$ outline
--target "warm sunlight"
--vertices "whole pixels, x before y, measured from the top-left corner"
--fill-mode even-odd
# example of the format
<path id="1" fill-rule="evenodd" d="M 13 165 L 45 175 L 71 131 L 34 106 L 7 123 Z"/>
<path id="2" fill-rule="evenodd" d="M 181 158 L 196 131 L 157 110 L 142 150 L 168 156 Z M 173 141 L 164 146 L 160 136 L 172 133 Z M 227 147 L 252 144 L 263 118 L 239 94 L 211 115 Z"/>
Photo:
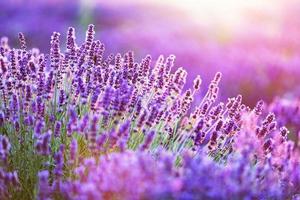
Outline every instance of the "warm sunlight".
<path id="1" fill-rule="evenodd" d="M 222 24 L 228 26 L 234 26 L 239 25 L 246 16 L 252 13 L 262 12 L 266 15 L 270 15 L 274 17 L 275 13 L 280 9 L 280 5 L 278 0 L 271 1 L 265 0 L 219 0 L 184 0 L 186 1 L 178 0 L 167 0 L 159 3 L 168 5 L 172 4 L 185 10 L 192 16 L 201 23 L 205 23 L 211 25 L 218 24 Z"/>

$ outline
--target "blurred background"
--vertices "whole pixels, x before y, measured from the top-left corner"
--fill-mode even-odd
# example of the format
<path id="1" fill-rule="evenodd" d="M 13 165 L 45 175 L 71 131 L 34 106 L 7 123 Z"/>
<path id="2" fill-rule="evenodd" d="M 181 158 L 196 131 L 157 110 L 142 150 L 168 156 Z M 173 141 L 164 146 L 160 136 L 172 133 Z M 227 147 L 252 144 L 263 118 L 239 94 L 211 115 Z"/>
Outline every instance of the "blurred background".
<path id="1" fill-rule="evenodd" d="M 196 75 L 201 74 L 205 88 L 218 70 L 224 74 L 221 84 L 221 99 L 240 94 L 244 95 L 244 102 L 252 106 L 260 99 L 270 103 L 277 97 L 283 97 L 287 99 L 294 99 L 300 97 L 300 0 L 187 0 L 183 1 L 179 0 L 108 0 L 45 0 L 41 1 L 27 0 L 0 0 L 0 36 L 8 36 L 11 45 L 17 45 L 17 32 L 24 32 L 29 47 L 37 47 L 45 52 L 49 51 L 51 32 L 56 31 L 62 32 L 62 38 L 65 38 L 67 27 L 72 26 L 76 28 L 77 42 L 83 42 L 85 35 L 85 31 L 89 22 L 96 25 L 97 38 L 106 44 L 107 54 L 119 52 L 124 53 L 130 50 L 134 51 L 136 57 L 141 58 L 150 53 L 155 60 L 160 54 L 166 55 L 173 54 L 177 57 L 176 67 L 183 67 L 188 70 L 188 85 L 191 85 Z"/>

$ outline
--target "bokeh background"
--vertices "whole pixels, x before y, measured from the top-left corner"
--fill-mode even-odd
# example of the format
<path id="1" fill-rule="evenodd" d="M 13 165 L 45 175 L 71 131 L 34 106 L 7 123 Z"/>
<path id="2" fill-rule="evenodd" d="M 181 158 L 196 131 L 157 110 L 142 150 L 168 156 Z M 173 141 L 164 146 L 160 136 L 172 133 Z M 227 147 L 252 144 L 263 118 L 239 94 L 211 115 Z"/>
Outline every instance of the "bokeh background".
<path id="1" fill-rule="evenodd" d="M 29 47 L 37 47 L 43 51 L 48 53 L 51 33 L 56 30 L 62 33 L 63 39 L 68 26 L 76 27 L 76 35 L 79 42 L 84 40 L 86 27 L 90 22 L 96 25 L 97 38 L 106 44 L 107 54 L 119 52 L 124 53 L 129 50 L 133 50 L 138 59 L 150 53 L 154 59 L 161 55 L 175 54 L 177 58 L 176 66 L 188 69 L 188 85 L 190 85 L 198 73 L 202 76 L 205 88 L 218 70 L 224 74 L 221 86 L 221 99 L 242 94 L 244 98 L 244 102 L 251 106 L 258 100 L 262 99 L 270 103 L 276 98 L 297 99 L 300 95 L 300 0 L 226 0 L 222 1 L 214 0 L 151 0 L 109 0 L 44 0 L 40 1 L 30 0 L 0 0 L 0 35 L 9 37 L 11 45 L 17 45 L 17 32 L 24 32 Z"/>

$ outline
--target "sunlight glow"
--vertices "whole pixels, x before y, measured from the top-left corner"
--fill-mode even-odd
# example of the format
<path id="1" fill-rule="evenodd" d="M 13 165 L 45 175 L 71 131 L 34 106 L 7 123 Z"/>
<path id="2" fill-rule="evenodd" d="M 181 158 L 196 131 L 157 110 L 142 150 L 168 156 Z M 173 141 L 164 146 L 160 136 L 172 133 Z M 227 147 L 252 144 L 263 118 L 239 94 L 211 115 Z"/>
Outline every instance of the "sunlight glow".
<path id="1" fill-rule="evenodd" d="M 167 0 L 163 1 L 156 0 L 160 3 L 168 5 L 172 5 L 180 8 L 184 10 L 189 14 L 196 20 L 202 23 L 209 25 L 225 25 L 230 27 L 235 26 L 241 25 L 243 23 L 243 19 L 249 15 L 260 13 L 263 15 L 274 17 L 274 13 L 278 13 L 278 9 L 280 9 L 280 5 L 278 0 L 268 1 L 270 0 L 183 0 Z"/>

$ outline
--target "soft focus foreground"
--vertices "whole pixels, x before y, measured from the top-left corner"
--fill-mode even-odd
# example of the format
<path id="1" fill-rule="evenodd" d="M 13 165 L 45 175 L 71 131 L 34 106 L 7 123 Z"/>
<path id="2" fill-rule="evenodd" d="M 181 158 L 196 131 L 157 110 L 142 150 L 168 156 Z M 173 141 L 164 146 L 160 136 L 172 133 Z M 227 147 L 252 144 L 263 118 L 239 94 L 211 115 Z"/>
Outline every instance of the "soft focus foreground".
<path id="1" fill-rule="evenodd" d="M 287 128 L 283 126 L 286 121 L 277 122 L 274 113 L 263 113 L 263 102 L 259 100 L 253 109 L 243 104 L 241 94 L 222 102 L 216 102 L 222 73 L 216 73 L 202 99 L 198 98 L 200 89 L 204 90 L 200 76 L 196 77 L 189 89 L 185 89 L 187 72 L 182 68 L 174 67 L 175 56 L 160 57 L 154 62 L 149 54 L 140 60 L 135 59 L 133 52 L 104 56 L 105 47 L 103 43 L 95 39 L 94 25 L 89 25 L 84 42 L 80 45 L 75 42 L 75 28 L 69 28 L 66 37 L 66 46 L 60 42 L 62 35 L 56 32 L 52 33 L 50 55 L 40 53 L 38 49 L 27 49 L 25 35 L 19 33 L 19 47 L 11 48 L 6 37 L 2 38 L 0 45 L 0 89 L 1 93 L 0 132 L 1 169 L 0 174 L 0 191 L 1 199 L 164 199 L 295 199 L 300 191 L 299 148 L 289 137 L 298 134 L 294 131 L 290 134 Z M 275 101 L 273 106 L 269 108 L 275 112 L 284 112 L 279 108 L 280 102 Z"/>
<path id="2" fill-rule="evenodd" d="M 98 35 L 107 46 L 109 52 L 115 53 L 119 52 L 124 53 L 129 49 L 134 50 L 137 58 L 140 59 L 149 52 L 155 58 L 162 54 L 168 55 L 173 54 L 177 56 L 177 66 L 184 66 L 189 73 L 186 86 L 192 86 L 192 81 L 198 73 L 202 75 L 203 83 L 206 87 L 215 73 L 219 71 L 224 74 L 220 96 L 222 100 L 240 93 L 244 96 L 244 101 L 249 105 L 254 106 L 256 101 L 263 99 L 269 103 L 274 97 L 286 95 L 288 99 L 300 96 L 299 83 L 300 70 L 298 66 L 300 62 L 299 55 L 299 46 L 300 36 L 299 32 L 300 18 L 299 14 L 300 6 L 299 0 L 291 0 L 257 1 L 253 0 L 245 1 L 232 0 L 222 1 L 188 0 L 184 2 L 176 0 L 160 1 L 138 1 L 134 0 L 122 1 L 118 0 L 108 1 L 97 0 L 81 1 L 55 1 L 51 0 L 43 1 L 35 1 L 14 0 L 0 2 L 1 11 L 0 18 L 0 35 L 7 35 L 15 46 L 17 42 L 16 34 L 21 31 L 28 36 L 28 46 L 33 47 L 38 47 L 45 52 L 48 48 L 47 40 L 53 31 L 64 32 L 68 26 L 75 26 L 80 32 L 78 36 L 80 42 L 84 40 L 83 29 L 90 23 L 96 24 Z M 201 91 L 202 97 L 205 92 Z"/>

